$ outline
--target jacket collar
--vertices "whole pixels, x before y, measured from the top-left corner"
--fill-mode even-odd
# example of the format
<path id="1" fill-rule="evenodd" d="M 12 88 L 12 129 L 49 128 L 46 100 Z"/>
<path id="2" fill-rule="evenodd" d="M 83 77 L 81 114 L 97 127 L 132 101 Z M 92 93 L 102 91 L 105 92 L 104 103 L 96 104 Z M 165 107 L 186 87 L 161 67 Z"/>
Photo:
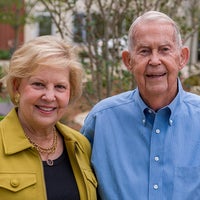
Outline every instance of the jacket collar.
<path id="1" fill-rule="evenodd" d="M 2 135 L 2 139 L 5 152 L 7 155 L 16 153 L 26 149 L 32 147 L 32 146 L 26 137 L 17 116 L 16 108 L 13 108 L 8 114 L 1 122 L 1 127 L 0 125 Z"/>
<path id="2" fill-rule="evenodd" d="M 24 131 L 19 121 L 17 114 L 16 108 L 13 108 L 8 114 L 1 122 L 1 124 L 0 128 L 2 133 L 2 139 L 5 152 L 7 155 L 16 153 L 32 147 L 34 146 L 29 142 L 24 133 Z M 69 143 L 74 146 L 77 146 L 82 150 L 80 151 L 84 152 L 84 148 L 82 146 L 79 142 L 79 139 L 77 134 L 75 133 L 76 131 L 58 122 L 56 125 L 61 135 L 63 135 L 65 143 L 69 145 Z"/>
<path id="3" fill-rule="evenodd" d="M 79 141 L 80 141 L 80 136 L 78 132 L 71 128 L 59 122 L 57 122 L 56 125 L 56 127 L 61 135 L 63 136 L 65 144 L 68 146 L 68 145 L 72 146 L 71 145 L 75 147 L 76 146 L 77 146 L 82 150 L 80 151 L 84 152 L 84 149 Z"/>

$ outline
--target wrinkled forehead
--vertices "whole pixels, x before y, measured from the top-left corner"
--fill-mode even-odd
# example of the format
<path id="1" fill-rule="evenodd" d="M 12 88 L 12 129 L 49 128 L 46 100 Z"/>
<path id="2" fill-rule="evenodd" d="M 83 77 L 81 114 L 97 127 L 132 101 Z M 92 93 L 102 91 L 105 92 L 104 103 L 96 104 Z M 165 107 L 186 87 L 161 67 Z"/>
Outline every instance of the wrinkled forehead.
<path id="1" fill-rule="evenodd" d="M 160 22 L 164 22 L 168 23 L 167 22 L 172 24 L 176 24 L 175 23 L 170 17 L 163 13 L 155 11 L 150 11 L 142 15 L 135 20 L 132 25 L 133 26 L 139 23 L 146 22 L 150 22 L 155 21 Z"/>
<path id="2" fill-rule="evenodd" d="M 149 27 L 155 27 L 157 26 L 161 28 L 161 29 L 165 27 L 171 30 L 174 38 L 177 43 L 178 46 L 181 46 L 181 38 L 179 29 L 175 22 L 172 19 L 165 15 L 158 13 L 159 14 L 151 15 L 144 15 L 140 17 L 139 17 L 134 21 L 129 30 L 128 45 L 130 51 L 133 48 L 135 39 L 137 38 L 138 33 L 142 28 Z M 146 29 L 147 31 L 147 35 L 148 33 L 148 29 Z"/>
<path id="3" fill-rule="evenodd" d="M 156 25 L 161 27 L 162 26 L 172 26 L 170 27 L 175 28 L 175 25 L 173 21 L 165 18 L 149 17 L 144 18 L 140 17 L 142 18 L 139 17 L 132 25 L 130 29 L 130 32 L 129 33 L 133 35 L 135 31 L 137 28 L 143 26 L 141 25 L 149 26 Z"/>
<path id="4" fill-rule="evenodd" d="M 155 30 L 155 32 L 159 30 L 167 29 L 173 31 L 171 32 L 175 32 L 175 30 L 173 24 L 169 22 L 163 21 L 158 21 L 152 20 L 154 21 L 143 21 L 139 23 L 137 23 L 134 27 L 134 29 L 132 29 L 132 32 L 135 33 L 139 31 L 145 30 L 148 35 L 148 30 Z"/>
<path id="5" fill-rule="evenodd" d="M 133 42 L 137 41 L 139 37 L 143 35 L 144 36 L 148 36 L 150 33 L 153 34 L 152 37 L 162 34 L 166 35 L 165 34 L 165 33 L 169 35 L 168 36 L 170 35 L 175 42 L 176 38 L 176 35 L 175 30 L 172 24 L 168 22 L 158 21 L 150 21 L 152 22 L 146 21 L 144 21 L 135 25 L 134 29 L 132 29 L 131 37 L 133 41 Z"/>

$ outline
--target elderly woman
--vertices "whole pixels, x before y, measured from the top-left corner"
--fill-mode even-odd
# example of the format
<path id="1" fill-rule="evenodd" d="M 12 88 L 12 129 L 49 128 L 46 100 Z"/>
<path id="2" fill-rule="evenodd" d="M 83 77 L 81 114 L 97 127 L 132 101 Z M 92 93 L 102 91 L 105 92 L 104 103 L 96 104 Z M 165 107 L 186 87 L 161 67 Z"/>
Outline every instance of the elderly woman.
<path id="1" fill-rule="evenodd" d="M 79 200 L 95 200 L 97 183 L 90 165 L 90 155 L 91 151 L 89 142 L 83 135 L 65 125 L 58 122 L 65 113 L 69 103 L 73 102 L 80 97 L 82 88 L 82 69 L 75 59 L 72 47 L 64 41 L 53 36 L 42 36 L 26 43 L 14 53 L 11 59 L 8 73 L 6 77 L 8 90 L 11 100 L 16 105 L 0 123 L 0 196 L 2 200 L 23 200 L 27 199 L 32 200 Z"/>

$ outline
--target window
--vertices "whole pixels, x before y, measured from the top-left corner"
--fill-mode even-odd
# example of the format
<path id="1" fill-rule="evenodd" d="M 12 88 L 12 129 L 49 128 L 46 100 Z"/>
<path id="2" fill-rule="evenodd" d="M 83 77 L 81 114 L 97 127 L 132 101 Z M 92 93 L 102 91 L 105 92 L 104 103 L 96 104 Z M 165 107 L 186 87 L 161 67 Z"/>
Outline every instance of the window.
<path id="1" fill-rule="evenodd" d="M 104 34 L 104 29 L 103 20 L 99 14 L 95 13 L 93 13 L 89 16 L 87 16 L 87 20 L 85 14 L 81 13 L 75 13 L 74 17 L 73 26 L 74 24 L 74 29 L 73 34 L 74 32 L 74 41 L 79 43 L 88 41 L 87 40 L 87 37 L 90 37 L 90 33 L 92 33 L 94 38 L 98 39 L 102 38 Z"/>
<path id="2" fill-rule="evenodd" d="M 39 31 L 38 35 L 40 36 L 45 35 L 51 35 L 52 33 L 52 24 L 50 16 L 47 16 L 41 15 L 38 17 L 39 23 L 38 21 L 39 25 Z"/>
<path id="3" fill-rule="evenodd" d="M 76 13 L 74 16 L 74 22 L 73 20 L 74 28 L 74 38 L 73 38 L 75 42 L 79 43 L 84 42 L 86 41 L 86 37 L 85 22 L 85 17 L 83 13 Z"/>

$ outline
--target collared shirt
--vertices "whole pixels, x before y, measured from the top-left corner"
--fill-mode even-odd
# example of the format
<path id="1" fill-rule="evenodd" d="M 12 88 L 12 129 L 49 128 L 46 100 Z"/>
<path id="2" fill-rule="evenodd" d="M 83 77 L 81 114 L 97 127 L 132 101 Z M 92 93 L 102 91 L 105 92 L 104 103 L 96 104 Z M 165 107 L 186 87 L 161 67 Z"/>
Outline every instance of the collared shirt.
<path id="1" fill-rule="evenodd" d="M 179 91 L 175 99 L 167 106 L 155 112 L 146 105 L 141 98 L 137 89 L 120 94 L 106 99 L 97 104 L 92 110 L 87 117 L 81 132 L 88 138 L 92 145 L 92 154 L 91 161 L 95 171 L 98 180 L 100 197 L 104 200 L 200 200 L 200 97 L 184 91 L 179 81 Z"/>

